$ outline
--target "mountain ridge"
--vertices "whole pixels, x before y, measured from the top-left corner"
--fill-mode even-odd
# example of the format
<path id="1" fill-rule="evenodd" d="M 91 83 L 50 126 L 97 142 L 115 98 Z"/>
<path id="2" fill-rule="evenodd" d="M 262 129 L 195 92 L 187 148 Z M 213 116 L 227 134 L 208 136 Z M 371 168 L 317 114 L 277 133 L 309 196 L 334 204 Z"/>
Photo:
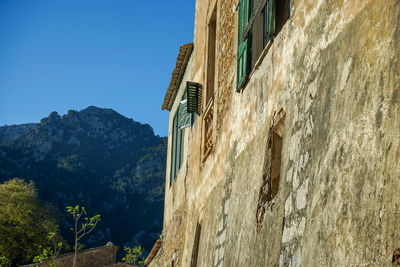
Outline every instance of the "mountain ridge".
<path id="1" fill-rule="evenodd" d="M 0 144 L 17 139 L 18 137 L 35 128 L 40 124 L 38 123 L 24 123 L 26 124 L 22 124 L 16 125 L 17 124 L 12 125 L 8 125 L 0 126 Z"/>
<path id="2" fill-rule="evenodd" d="M 122 115 L 111 109 L 105 109 L 92 106 L 80 111 L 71 110 L 61 116 L 57 112 L 53 112 L 36 124 L 25 125 L 18 129 L 18 125 L 0 127 L 0 140 L 9 139 L 0 143 L 0 182 L 16 177 L 34 181 L 38 189 L 40 199 L 53 204 L 62 218 L 60 224 L 63 235 L 67 238 L 70 223 L 65 215 L 65 206 L 79 204 L 86 205 L 87 209 L 103 215 L 103 224 L 87 241 L 87 246 L 102 245 L 109 241 L 121 245 L 143 245 L 148 251 L 162 228 L 165 166 L 167 138 L 156 135 L 150 125 L 137 122 Z"/>

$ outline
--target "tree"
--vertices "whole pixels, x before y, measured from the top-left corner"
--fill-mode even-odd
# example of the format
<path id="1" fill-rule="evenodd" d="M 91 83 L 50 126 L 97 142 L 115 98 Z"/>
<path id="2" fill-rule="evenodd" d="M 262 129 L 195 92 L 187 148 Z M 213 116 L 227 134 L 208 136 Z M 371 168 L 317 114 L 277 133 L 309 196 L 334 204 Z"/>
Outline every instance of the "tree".
<path id="1" fill-rule="evenodd" d="M 50 232 L 47 237 L 50 243 L 51 241 L 52 245 L 52 248 L 50 247 L 43 248 L 43 249 L 42 253 L 34 258 L 33 262 L 36 263 L 41 263 L 45 260 L 50 258 L 50 261 L 49 266 L 51 267 L 55 267 L 56 265 L 56 259 L 60 252 L 62 248 L 63 244 L 61 241 L 59 236 L 54 232 Z"/>
<path id="2" fill-rule="evenodd" d="M 91 233 L 94 229 L 100 220 L 100 215 L 96 215 L 90 218 L 86 217 L 87 213 L 85 207 L 81 207 L 78 205 L 74 206 L 76 207 L 70 206 L 66 208 L 68 213 L 73 217 L 74 221 L 74 228 L 70 228 L 74 233 L 75 236 L 74 253 L 73 267 L 75 266 L 77 253 L 78 249 L 78 241 L 85 236 Z M 78 223 L 81 218 L 84 218 L 84 222 L 82 223 L 80 227 L 78 227 Z"/>
<path id="3" fill-rule="evenodd" d="M 143 266 L 144 262 L 143 254 L 143 250 L 141 246 L 137 246 L 132 248 L 126 247 L 124 247 L 124 250 L 126 254 L 125 257 L 122 258 L 122 261 L 128 263 L 133 264 L 137 264 L 141 266 Z"/>
<path id="4" fill-rule="evenodd" d="M 48 243 L 47 234 L 50 232 L 57 232 L 58 226 L 48 207 L 39 202 L 37 198 L 37 192 L 33 182 L 27 183 L 21 179 L 15 178 L 0 185 L 0 255 L 10 259 L 13 265 L 23 264 L 31 261 L 35 255 L 40 253 L 40 246 L 45 247 Z"/>
<path id="5" fill-rule="evenodd" d="M 11 261 L 7 258 L 3 256 L 0 256 L 0 266 L 3 267 L 7 267 L 11 266 Z"/>
<path id="6" fill-rule="evenodd" d="M 52 260 L 52 261 L 50 264 L 50 266 L 55 266 L 56 264 L 56 259 L 60 252 L 63 246 L 63 244 L 58 235 L 54 232 L 50 232 L 48 235 L 48 240 L 52 243 L 52 247 L 53 248 L 49 249 L 49 253 Z"/>

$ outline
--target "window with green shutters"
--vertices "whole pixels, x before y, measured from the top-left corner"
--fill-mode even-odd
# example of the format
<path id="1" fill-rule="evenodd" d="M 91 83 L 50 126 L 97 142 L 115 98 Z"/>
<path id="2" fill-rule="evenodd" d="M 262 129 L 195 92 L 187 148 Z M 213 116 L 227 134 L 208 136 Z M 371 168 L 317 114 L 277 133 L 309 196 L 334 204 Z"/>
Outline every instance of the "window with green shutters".
<path id="1" fill-rule="evenodd" d="M 249 9 L 251 0 L 240 0 L 239 4 L 239 8 L 238 41 L 238 51 L 237 74 L 237 88 L 240 89 L 246 79 L 249 72 L 249 58 L 250 40 L 251 42 L 250 36 L 244 36 L 248 23 L 250 14 Z"/>
<path id="2" fill-rule="evenodd" d="M 172 132 L 171 162 L 170 183 L 171 186 L 174 182 L 177 174 L 183 163 L 184 149 L 184 140 L 185 128 L 193 125 L 195 117 L 194 114 L 188 112 L 187 89 L 185 92 L 173 119 Z"/>
<path id="3" fill-rule="evenodd" d="M 239 8 L 238 39 L 237 70 L 237 91 L 240 91 L 247 82 L 249 74 L 262 54 L 268 43 L 272 41 L 274 37 L 282 28 L 289 17 L 290 13 L 290 0 L 239 0 Z"/>
<path id="4" fill-rule="evenodd" d="M 170 183 L 171 186 L 174 183 L 176 176 L 183 162 L 184 146 L 184 128 L 181 129 L 179 126 L 179 109 L 178 109 L 174 116 L 172 128 L 172 137 L 171 158 L 171 162 Z"/>

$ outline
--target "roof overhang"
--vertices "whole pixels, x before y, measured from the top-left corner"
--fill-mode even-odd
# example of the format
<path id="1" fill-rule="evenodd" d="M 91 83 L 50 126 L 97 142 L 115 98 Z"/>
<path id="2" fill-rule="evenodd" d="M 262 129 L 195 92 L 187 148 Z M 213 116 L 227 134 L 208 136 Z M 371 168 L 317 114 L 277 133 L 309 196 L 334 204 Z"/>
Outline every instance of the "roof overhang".
<path id="1" fill-rule="evenodd" d="M 189 43 L 181 46 L 180 48 L 176 62 L 176 64 L 172 74 L 169 86 L 165 95 L 164 100 L 162 106 L 162 110 L 166 110 L 170 111 L 171 109 L 183 78 L 190 56 L 193 50 L 193 43 Z"/>

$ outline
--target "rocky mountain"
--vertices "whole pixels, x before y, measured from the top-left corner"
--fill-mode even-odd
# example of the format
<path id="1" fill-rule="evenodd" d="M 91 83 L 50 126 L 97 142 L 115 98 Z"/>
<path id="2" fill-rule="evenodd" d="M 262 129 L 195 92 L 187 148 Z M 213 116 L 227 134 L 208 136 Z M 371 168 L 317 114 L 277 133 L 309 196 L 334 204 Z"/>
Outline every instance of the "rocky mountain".
<path id="1" fill-rule="evenodd" d="M 141 245 L 150 250 L 162 228 L 163 214 L 164 182 L 167 140 L 154 134 L 153 129 L 147 124 L 141 124 L 125 117 L 110 109 L 103 109 L 92 106 L 80 111 L 70 111 L 62 116 L 54 112 L 37 124 L 14 125 L 0 127 L 0 182 L 16 177 L 35 181 L 41 200 L 53 204 L 59 217 L 63 236 L 72 243 L 71 223 L 65 211 L 66 206 L 79 204 L 85 206 L 90 214 L 101 214 L 102 222 L 94 232 L 83 243 L 89 246 L 104 245 L 108 240 L 120 246 Z"/>
<path id="2" fill-rule="evenodd" d="M 0 129 L 0 144 L 17 139 L 20 136 L 34 129 L 39 125 L 35 123 L 30 123 L 28 124 L 15 125 L 7 126 L 1 126 Z"/>

